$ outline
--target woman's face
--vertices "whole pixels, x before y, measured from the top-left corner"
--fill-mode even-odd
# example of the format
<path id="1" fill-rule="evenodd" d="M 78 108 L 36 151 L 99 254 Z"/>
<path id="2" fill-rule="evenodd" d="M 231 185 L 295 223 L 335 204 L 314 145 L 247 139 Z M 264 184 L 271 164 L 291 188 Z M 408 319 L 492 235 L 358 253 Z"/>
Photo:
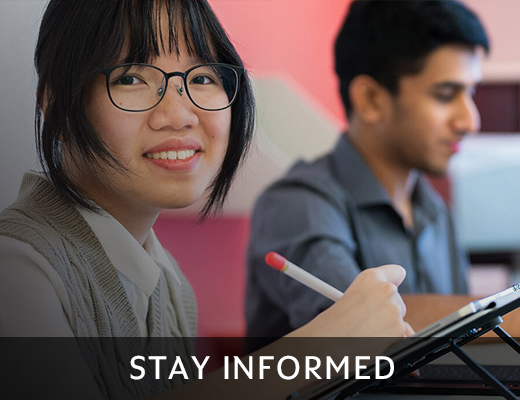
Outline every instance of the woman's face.
<path id="1" fill-rule="evenodd" d="M 181 208 L 190 205 L 200 198 L 219 170 L 227 148 L 231 121 L 231 107 L 221 111 L 205 111 L 198 108 L 192 103 L 186 94 L 178 91 L 177 86 L 183 86 L 181 77 L 171 77 L 167 91 L 162 100 L 154 109 L 142 112 L 129 112 L 118 109 L 110 101 L 106 87 L 105 76 L 100 74 L 90 86 L 86 99 L 87 114 L 94 128 L 113 156 L 129 171 L 126 175 L 107 166 L 94 170 L 88 165 L 77 165 L 73 176 L 81 192 L 112 214 L 122 213 L 137 217 L 136 213 L 156 213 L 162 209 Z M 188 56 L 185 44 L 180 43 L 180 56 L 164 54 L 154 60 L 151 64 L 167 72 L 179 71 L 183 72 L 196 65 L 203 64 L 202 60 Z M 177 160 L 163 159 L 165 155 L 173 159 L 174 153 Z"/>

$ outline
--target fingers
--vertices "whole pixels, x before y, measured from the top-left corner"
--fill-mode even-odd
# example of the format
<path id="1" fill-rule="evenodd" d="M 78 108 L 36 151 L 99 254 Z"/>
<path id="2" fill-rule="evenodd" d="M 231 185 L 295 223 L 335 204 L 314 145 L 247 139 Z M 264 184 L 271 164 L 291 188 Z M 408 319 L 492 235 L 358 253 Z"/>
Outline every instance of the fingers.
<path id="1" fill-rule="evenodd" d="M 399 309 L 401 318 L 403 318 L 406 313 L 406 306 L 398 291 L 398 286 L 402 283 L 406 276 L 406 272 L 405 269 L 398 265 L 393 264 L 389 264 L 378 267 L 365 270 L 361 273 L 367 274 L 365 285 L 376 287 L 382 292 L 382 296 L 389 296 L 394 304 L 396 304 Z"/>
<path id="2" fill-rule="evenodd" d="M 389 315 L 393 314 L 399 321 L 401 328 L 401 332 L 399 336 L 408 334 L 413 335 L 413 330 L 409 324 L 404 325 L 403 319 L 406 313 L 406 306 L 398 291 L 398 287 L 403 281 L 406 275 L 406 271 L 401 266 L 390 264 L 375 268 L 371 268 L 363 271 L 359 276 L 362 290 L 366 297 L 366 293 L 370 293 L 371 299 L 377 307 L 379 307 L 381 312 L 385 311 Z"/>
<path id="3" fill-rule="evenodd" d="M 413 329 L 409 323 L 405 321 L 405 336 L 408 337 L 413 336 L 415 333 L 414 329 Z"/>
<path id="4" fill-rule="evenodd" d="M 396 289 L 395 292 L 393 296 L 392 297 L 393 302 L 397 305 L 400 311 L 400 317 L 403 318 L 406 314 L 406 306 L 404 302 L 404 301 Z"/>
<path id="5" fill-rule="evenodd" d="M 380 267 L 363 270 L 350 285 L 343 297 L 332 306 L 317 317 L 314 321 L 321 320 L 314 325 L 321 327 L 325 324 L 329 324 L 327 334 L 333 336 L 350 336 L 367 337 L 371 336 L 402 337 L 413 334 L 413 329 L 403 321 L 406 310 L 406 306 L 398 291 L 398 285 L 402 283 L 406 275 L 405 270 L 397 265 L 386 265 Z M 346 321 L 358 320 L 360 323 L 353 328 L 351 323 L 345 324 Z"/>
<path id="6" fill-rule="evenodd" d="M 394 264 L 387 264 L 389 265 L 384 265 L 373 269 L 377 271 L 379 278 L 383 281 L 392 283 L 398 286 L 403 282 L 406 276 L 406 270 L 402 267 L 398 265 Z"/>

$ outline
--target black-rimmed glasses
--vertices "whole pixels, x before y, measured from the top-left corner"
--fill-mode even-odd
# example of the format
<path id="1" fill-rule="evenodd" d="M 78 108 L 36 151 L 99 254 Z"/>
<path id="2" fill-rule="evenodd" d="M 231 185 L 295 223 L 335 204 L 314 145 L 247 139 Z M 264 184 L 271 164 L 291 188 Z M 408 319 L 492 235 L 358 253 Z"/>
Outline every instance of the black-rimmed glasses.
<path id="1" fill-rule="evenodd" d="M 167 73 L 155 66 L 139 63 L 129 63 L 102 69 L 100 72 L 106 76 L 107 91 L 112 102 L 116 107 L 124 111 L 137 112 L 150 110 L 159 104 L 166 92 L 170 78 L 178 76 L 183 79 L 182 85 L 175 88 L 181 97 L 185 91 L 191 101 L 199 108 L 208 111 L 218 111 L 229 107 L 236 98 L 239 86 L 240 77 L 245 70 L 241 67 L 218 63 L 214 63 L 195 66 L 184 72 L 173 72 Z"/>

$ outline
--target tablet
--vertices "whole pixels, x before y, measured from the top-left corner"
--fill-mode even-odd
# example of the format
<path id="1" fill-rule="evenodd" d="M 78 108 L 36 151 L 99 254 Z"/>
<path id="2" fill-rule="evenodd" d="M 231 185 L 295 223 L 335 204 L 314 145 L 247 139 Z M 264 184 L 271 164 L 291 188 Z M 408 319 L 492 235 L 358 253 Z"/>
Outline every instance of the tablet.
<path id="1" fill-rule="evenodd" d="M 520 290 L 520 284 L 516 284 L 502 291 L 492 295 L 472 302 L 443 318 L 437 321 L 412 336 L 419 337 L 430 336 L 477 312 L 494 305 L 494 303 L 503 304 L 515 298 L 514 294 Z"/>
<path id="2" fill-rule="evenodd" d="M 472 302 L 453 313 L 439 320 L 412 336 L 394 344 L 383 353 L 394 361 L 394 377 L 405 375 L 422 366 L 449 352 L 451 344 L 463 345 L 493 329 L 502 322 L 501 317 L 520 306 L 520 284 L 516 284 L 501 292 Z M 350 379 L 346 380 L 340 377 L 319 384 L 301 394 L 298 398 L 302 400 L 335 398 L 336 399 L 343 399 L 379 382 L 375 377 L 375 369 L 373 365 L 366 370 L 365 377 L 370 375 L 371 379 Z"/>

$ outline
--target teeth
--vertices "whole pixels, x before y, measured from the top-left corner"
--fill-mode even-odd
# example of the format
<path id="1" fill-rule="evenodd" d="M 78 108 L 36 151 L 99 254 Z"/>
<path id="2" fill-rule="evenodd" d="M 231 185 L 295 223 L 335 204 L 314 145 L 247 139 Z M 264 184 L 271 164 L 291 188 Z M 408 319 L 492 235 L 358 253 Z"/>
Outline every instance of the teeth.
<path id="1" fill-rule="evenodd" d="M 175 160 L 183 160 L 191 157 L 195 155 L 195 150 L 182 150 L 180 151 L 165 151 L 154 153 L 146 153 L 145 156 L 150 159 Z"/>

